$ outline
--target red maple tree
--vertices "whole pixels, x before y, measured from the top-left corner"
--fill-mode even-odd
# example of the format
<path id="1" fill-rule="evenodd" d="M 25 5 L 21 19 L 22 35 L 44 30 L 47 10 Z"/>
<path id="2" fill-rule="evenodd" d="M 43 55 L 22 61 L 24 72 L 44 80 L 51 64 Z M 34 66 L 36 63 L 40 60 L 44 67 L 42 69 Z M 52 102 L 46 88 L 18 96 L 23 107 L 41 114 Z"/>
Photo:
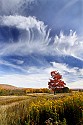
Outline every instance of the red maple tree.
<path id="1" fill-rule="evenodd" d="M 60 73 L 56 71 L 52 71 L 51 73 L 51 77 L 52 77 L 48 83 L 49 89 L 53 90 L 55 95 L 56 90 L 59 90 L 65 87 L 66 83 L 64 83 L 64 81 L 62 79 L 62 75 L 60 75 Z"/>

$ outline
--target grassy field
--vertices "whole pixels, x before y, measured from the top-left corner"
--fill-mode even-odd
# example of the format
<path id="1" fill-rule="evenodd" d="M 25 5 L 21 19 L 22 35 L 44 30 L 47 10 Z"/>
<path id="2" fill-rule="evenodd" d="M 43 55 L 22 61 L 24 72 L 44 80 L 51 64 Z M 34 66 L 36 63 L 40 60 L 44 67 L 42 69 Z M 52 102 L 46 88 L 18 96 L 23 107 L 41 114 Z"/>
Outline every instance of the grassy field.
<path id="1" fill-rule="evenodd" d="M 75 92 L 77 93 L 57 94 L 56 95 L 50 94 L 29 94 L 26 96 L 0 96 L 0 125 L 83 125 L 83 92 Z"/>

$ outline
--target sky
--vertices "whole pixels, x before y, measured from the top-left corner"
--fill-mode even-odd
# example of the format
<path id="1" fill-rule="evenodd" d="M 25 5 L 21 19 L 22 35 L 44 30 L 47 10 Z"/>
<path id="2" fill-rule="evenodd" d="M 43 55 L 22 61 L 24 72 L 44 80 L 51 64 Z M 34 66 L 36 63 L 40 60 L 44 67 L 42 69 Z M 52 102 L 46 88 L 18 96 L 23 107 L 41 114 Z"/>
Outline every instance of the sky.
<path id="1" fill-rule="evenodd" d="M 50 72 L 56 70 L 63 76 L 63 79 L 68 87 L 71 88 L 83 88 L 83 0 L 11 0 L 0 0 L 0 83 L 3 84 L 8 84 L 13 85 L 18 87 L 39 88 L 44 88 L 48 87 L 48 82 L 50 78 Z"/>

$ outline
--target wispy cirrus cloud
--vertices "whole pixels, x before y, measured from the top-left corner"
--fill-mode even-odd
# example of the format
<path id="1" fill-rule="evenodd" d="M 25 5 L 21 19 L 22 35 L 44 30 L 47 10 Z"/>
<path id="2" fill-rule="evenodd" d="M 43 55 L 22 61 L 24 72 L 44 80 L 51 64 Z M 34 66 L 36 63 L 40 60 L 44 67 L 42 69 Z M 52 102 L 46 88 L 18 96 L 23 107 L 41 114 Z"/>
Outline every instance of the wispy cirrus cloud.
<path id="1" fill-rule="evenodd" d="M 13 1 L 9 0 L 4 1 L 6 0 L 0 0 L 0 15 L 9 15 L 13 14 L 11 15 L 18 14 L 22 14 L 23 12 L 24 4 L 28 6 L 30 4 L 35 1 L 33 0 L 11 0 Z"/>
<path id="2" fill-rule="evenodd" d="M 25 70 L 26 69 L 18 65 L 12 64 L 11 62 L 3 60 L 4 59 L 0 59 L 0 65 L 6 66 L 12 68 L 13 68 L 20 71 L 24 73 L 27 73 L 27 71 Z M 24 61 L 17 60 L 17 64 L 22 64 L 23 62 Z"/>
<path id="3" fill-rule="evenodd" d="M 81 39 L 81 37 L 76 34 L 77 33 L 72 31 L 72 30 L 70 30 L 70 34 L 68 35 L 64 35 L 63 31 L 62 33 L 61 31 L 60 36 L 58 36 L 56 35 L 54 40 L 54 44 L 52 45 L 56 46 L 57 52 L 63 55 L 68 55 L 73 56 L 82 60 L 83 60 L 83 39 Z"/>
<path id="4" fill-rule="evenodd" d="M 18 42 L 13 42 L 9 44 L 5 43 L 0 51 L 0 55 L 13 55 L 11 54 L 20 55 L 27 55 L 33 53 L 37 53 L 45 55 L 67 55 L 72 56 L 79 59 L 83 60 L 83 39 L 82 37 L 77 35 L 75 31 L 74 33 L 71 29 L 69 35 L 66 35 L 62 32 L 61 31 L 59 36 L 55 35 L 55 36 L 51 41 L 50 34 L 51 30 L 47 30 L 47 26 L 45 26 L 43 22 L 38 20 L 34 17 L 15 16 L 14 16 L 1 16 L 0 19 L 0 25 L 2 26 L 15 27 L 20 30 L 24 30 L 25 31 L 24 33 L 22 32 L 19 37 Z M 0 46 L 2 46 L 1 44 Z"/>
<path id="5" fill-rule="evenodd" d="M 19 40 L 16 44 L 15 42 L 9 44 L 5 44 L 3 48 L 0 53 L 0 55 L 4 55 L 7 54 L 7 55 L 11 53 L 11 54 L 15 54 L 19 55 L 22 54 L 20 55 L 25 55 L 36 52 L 38 53 L 41 52 L 39 53 L 44 53 L 46 50 L 47 52 L 46 48 L 49 43 L 51 39 L 50 37 L 49 39 L 49 35 L 50 31 L 48 31 L 47 32 L 46 27 L 42 21 L 38 21 L 35 17 L 31 17 L 15 16 L 3 16 L 5 17 L 1 17 L 0 20 L 1 26 L 5 25 L 3 26 L 15 27 L 19 29 L 20 31 L 20 29 L 25 30 L 27 35 L 25 37 L 27 38 L 24 38 L 23 34 L 20 35 Z"/>

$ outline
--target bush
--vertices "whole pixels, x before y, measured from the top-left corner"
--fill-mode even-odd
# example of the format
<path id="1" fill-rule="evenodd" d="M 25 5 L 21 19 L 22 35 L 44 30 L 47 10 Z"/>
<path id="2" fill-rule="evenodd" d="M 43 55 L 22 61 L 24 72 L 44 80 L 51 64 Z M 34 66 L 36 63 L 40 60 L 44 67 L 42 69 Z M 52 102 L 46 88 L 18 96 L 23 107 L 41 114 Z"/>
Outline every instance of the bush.
<path id="1" fill-rule="evenodd" d="M 62 90 L 63 93 L 69 93 L 70 91 L 68 87 L 64 87 Z"/>

